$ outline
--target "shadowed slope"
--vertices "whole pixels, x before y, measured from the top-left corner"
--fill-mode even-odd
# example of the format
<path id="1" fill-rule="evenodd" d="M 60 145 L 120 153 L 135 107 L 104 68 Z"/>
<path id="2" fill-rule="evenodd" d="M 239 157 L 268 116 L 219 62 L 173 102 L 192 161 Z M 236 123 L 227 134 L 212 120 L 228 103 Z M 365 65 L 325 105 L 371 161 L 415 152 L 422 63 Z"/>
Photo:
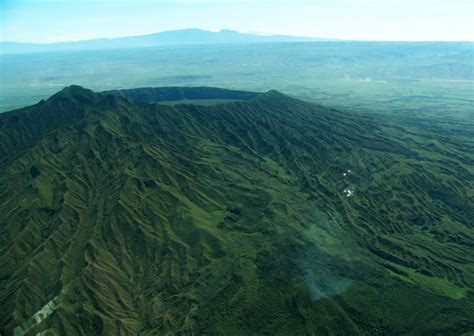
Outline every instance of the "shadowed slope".
<path id="1" fill-rule="evenodd" d="M 116 95 L 100 94 L 75 86 L 63 90 L 45 102 L 0 116 L 1 155 L 0 200 L 0 266 L 1 327 L 8 332 L 23 324 L 52 299 L 59 298 L 59 307 L 30 333 L 51 330 L 58 334 L 283 334 L 456 334 L 473 330 L 472 282 L 473 200 L 473 140 L 459 143 L 452 137 L 430 135 L 380 124 L 377 120 L 312 105 L 272 91 L 245 101 L 214 106 L 139 104 Z M 351 198 L 343 191 L 349 188 L 355 192 Z"/>
<path id="2" fill-rule="evenodd" d="M 249 100 L 256 97 L 259 93 L 244 91 L 239 91 L 215 88 L 203 87 L 165 87 L 161 88 L 143 88 L 106 91 L 102 94 L 109 94 L 128 98 L 134 101 L 142 103 L 153 103 L 165 101 L 194 100 L 230 99 L 235 100 Z"/>

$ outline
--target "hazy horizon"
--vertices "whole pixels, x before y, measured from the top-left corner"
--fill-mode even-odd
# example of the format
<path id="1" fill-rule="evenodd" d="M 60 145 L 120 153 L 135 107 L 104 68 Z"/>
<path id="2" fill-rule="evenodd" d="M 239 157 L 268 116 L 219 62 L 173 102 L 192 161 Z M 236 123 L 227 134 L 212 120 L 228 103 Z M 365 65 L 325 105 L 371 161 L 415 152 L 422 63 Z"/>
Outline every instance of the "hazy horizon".
<path id="1" fill-rule="evenodd" d="M 282 34 L 276 34 L 265 32 L 241 31 L 230 29 L 224 27 L 220 29 L 212 30 L 195 27 L 185 27 L 181 28 L 175 29 L 151 32 L 137 35 L 126 34 L 121 36 L 112 36 L 114 37 L 104 36 L 91 38 L 81 39 L 75 39 L 62 41 L 52 42 L 36 42 L 26 41 L 4 40 L 0 40 L 0 42 L 7 43 L 21 43 L 44 44 L 54 44 L 58 43 L 79 42 L 90 41 L 95 40 L 106 39 L 110 40 L 124 38 L 137 37 L 157 34 L 169 32 L 174 32 L 190 30 L 197 30 L 215 33 L 218 33 L 224 31 L 232 31 L 237 32 L 242 34 L 246 34 L 258 36 L 275 36 L 279 35 L 284 36 L 298 37 L 311 38 L 329 38 L 331 37 L 313 36 L 298 35 Z"/>
<path id="2" fill-rule="evenodd" d="M 139 0 L 132 3 L 122 0 L 115 1 L 107 0 L 74 2 L 69 0 L 47 0 L 40 2 L 33 0 L 6 0 L 0 3 L 1 21 L 0 42 L 51 43 L 145 35 L 160 32 L 193 28 L 211 31 L 229 29 L 244 33 L 262 32 L 266 34 L 299 36 L 348 40 L 379 41 L 474 41 L 474 34 L 472 27 L 474 4 L 469 0 L 422 0 L 415 3 L 405 0 L 339 0 L 335 1 L 321 0 L 314 1 L 300 0 L 289 3 L 279 0 L 268 0 L 254 4 L 248 0 L 201 1 L 189 0 L 170 1 L 166 0 Z"/>
<path id="3" fill-rule="evenodd" d="M 183 28 L 168 30 L 158 31 L 140 34 L 116 36 L 111 37 L 107 36 L 103 36 L 91 38 L 66 40 L 62 41 L 42 42 L 26 41 L 4 40 L 0 40 L 0 43 L 8 43 L 42 44 L 53 44 L 77 42 L 82 42 L 107 39 L 108 40 L 145 36 L 169 32 L 175 32 L 189 30 L 198 30 L 216 33 L 228 30 L 237 32 L 242 34 L 246 34 L 258 36 L 285 36 L 307 38 L 322 39 L 326 39 L 333 42 L 342 41 L 365 42 L 438 42 L 474 42 L 474 39 L 468 40 L 443 40 L 439 39 L 427 40 L 385 40 L 377 39 L 373 40 L 367 39 L 350 39 L 334 38 L 330 36 L 321 36 L 297 35 L 282 33 L 254 32 L 256 31 L 240 31 L 223 27 L 223 28 L 215 30 L 211 30 L 195 27 L 183 27 Z"/>

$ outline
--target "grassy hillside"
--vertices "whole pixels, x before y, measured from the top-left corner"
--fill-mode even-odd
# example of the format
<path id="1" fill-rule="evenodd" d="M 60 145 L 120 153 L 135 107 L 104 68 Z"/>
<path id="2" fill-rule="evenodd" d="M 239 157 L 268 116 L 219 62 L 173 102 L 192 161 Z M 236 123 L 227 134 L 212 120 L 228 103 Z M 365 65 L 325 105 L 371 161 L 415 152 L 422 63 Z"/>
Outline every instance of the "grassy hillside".
<path id="1" fill-rule="evenodd" d="M 457 335 L 474 331 L 474 259 L 472 253 L 474 237 L 474 132 L 456 125 L 439 129 L 435 124 L 421 122 L 404 127 L 380 118 L 342 112 L 294 99 L 273 90 L 241 101 L 210 106 L 149 104 L 157 99 L 147 91 L 125 91 L 100 94 L 74 85 L 35 105 L 0 115 L 0 250 L 0 331 L 10 335 L 18 325 L 30 335 L 45 331 L 52 335 L 76 334 L 167 335 Z M 207 88 L 201 99 L 214 99 L 219 91 Z M 34 313 L 45 312 L 36 325 Z"/>

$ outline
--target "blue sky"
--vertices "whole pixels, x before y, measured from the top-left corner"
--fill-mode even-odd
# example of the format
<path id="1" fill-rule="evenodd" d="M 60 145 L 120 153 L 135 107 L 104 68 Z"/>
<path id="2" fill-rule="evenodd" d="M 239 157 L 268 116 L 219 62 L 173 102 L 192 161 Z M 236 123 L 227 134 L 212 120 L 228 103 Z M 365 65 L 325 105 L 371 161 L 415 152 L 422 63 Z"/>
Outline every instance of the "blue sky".
<path id="1" fill-rule="evenodd" d="M 183 28 L 198 28 L 211 30 L 232 29 L 244 32 L 259 32 L 347 39 L 380 40 L 474 40 L 474 0 L 269 0 L 129 0 L 0 0 L 0 40 L 5 41 L 38 42 L 52 42 L 136 35 Z"/>

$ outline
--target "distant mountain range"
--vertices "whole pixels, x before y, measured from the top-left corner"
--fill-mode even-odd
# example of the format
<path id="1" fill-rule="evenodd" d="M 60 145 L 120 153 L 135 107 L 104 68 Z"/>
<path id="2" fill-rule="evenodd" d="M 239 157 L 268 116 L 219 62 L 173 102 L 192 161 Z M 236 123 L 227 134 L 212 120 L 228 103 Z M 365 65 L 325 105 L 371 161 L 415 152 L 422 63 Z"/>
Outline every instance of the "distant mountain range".
<path id="1" fill-rule="evenodd" d="M 105 49 L 136 48 L 162 46 L 199 45 L 214 44 L 236 44 L 259 43 L 297 42 L 328 41 L 329 39 L 281 35 L 262 35 L 243 33 L 231 30 L 223 30 L 215 32 L 198 29 L 186 29 L 182 30 L 167 31 L 146 35 L 107 39 L 107 38 L 72 42 L 68 42 L 44 44 L 26 43 L 8 42 L 0 42 L 0 53 L 20 53 L 43 52 L 67 51 L 86 50 Z"/>

